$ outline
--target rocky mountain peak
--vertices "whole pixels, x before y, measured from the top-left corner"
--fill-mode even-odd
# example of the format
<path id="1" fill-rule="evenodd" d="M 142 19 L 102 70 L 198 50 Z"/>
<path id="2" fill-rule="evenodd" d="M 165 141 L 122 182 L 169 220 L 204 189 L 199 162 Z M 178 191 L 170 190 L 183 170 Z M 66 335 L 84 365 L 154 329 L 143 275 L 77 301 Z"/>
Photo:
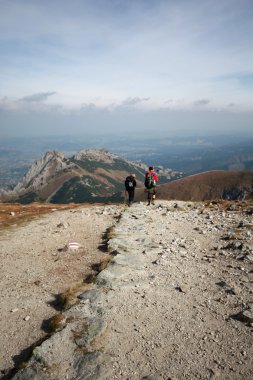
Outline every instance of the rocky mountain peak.
<path id="1" fill-rule="evenodd" d="M 49 160 L 55 158 L 55 159 L 64 160 L 64 155 L 60 152 L 53 150 L 54 151 L 49 151 L 45 153 L 41 160 L 45 160 L 43 161 Z M 39 159 L 38 161 L 40 161 Z"/>
<path id="2" fill-rule="evenodd" d="M 47 182 L 48 179 L 55 173 L 63 169 L 67 166 L 64 160 L 64 156 L 62 153 L 55 151 L 48 151 L 39 159 L 34 162 L 20 183 L 19 182 L 13 191 L 19 191 L 26 188 L 31 187 L 35 189 L 42 184 Z"/>
<path id="3" fill-rule="evenodd" d="M 129 172 L 135 172 L 139 180 L 142 179 L 143 174 L 141 169 L 134 163 L 128 162 L 114 154 L 105 150 L 91 149 L 85 149 L 80 151 L 71 158 L 65 158 L 62 153 L 55 151 L 48 151 L 38 160 L 34 162 L 20 183 L 19 182 L 13 190 L 8 192 L 0 191 L 0 200 L 5 201 L 10 200 L 15 201 L 17 200 L 23 203 L 29 203 L 36 200 L 49 201 L 53 203 L 84 202 L 94 201 L 94 199 L 101 201 L 109 199 L 121 199 L 121 194 L 123 190 L 123 183 L 124 179 Z"/>
<path id="4" fill-rule="evenodd" d="M 74 156 L 75 161 L 76 160 L 81 161 L 85 160 L 94 161 L 101 161 L 107 163 L 112 163 L 116 160 L 115 159 L 119 158 L 118 156 L 110 152 L 103 149 L 84 149 L 80 151 Z"/>

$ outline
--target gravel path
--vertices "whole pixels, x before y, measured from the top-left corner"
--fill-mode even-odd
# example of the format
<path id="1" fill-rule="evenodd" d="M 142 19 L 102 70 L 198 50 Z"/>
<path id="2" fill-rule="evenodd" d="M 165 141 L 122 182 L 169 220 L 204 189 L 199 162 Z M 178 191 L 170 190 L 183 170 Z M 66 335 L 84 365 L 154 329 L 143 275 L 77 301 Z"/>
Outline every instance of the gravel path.
<path id="1" fill-rule="evenodd" d="M 253 260 L 252 247 L 253 241 L 252 206 L 245 204 L 220 202 L 212 203 L 168 202 L 164 201 L 148 207 L 142 203 L 135 204 L 123 212 L 109 240 L 109 248 L 113 258 L 107 268 L 100 272 L 95 282 L 79 293 L 77 304 L 61 314 L 61 322 L 53 336 L 35 349 L 27 368 L 17 373 L 15 380 L 37 379 L 42 380 L 68 379 L 75 380 L 181 380 L 186 379 L 249 380 L 253 379 L 253 347 L 252 343 L 253 321 Z"/>
<path id="2" fill-rule="evenodd" d="M 160 207 L 147 209 L 142 205 L 137 205 L 125 213 L 116 229 L 116 234 L 121 239 L 110 242 L 112 246 L 123 254 L 116 257 L 113 272 L 117 272 L 117 267 L 125 265 L 124 275 L 119 275 L 111 281 L 110 268 L 99 275 L 100 280 L 110 284 L 112 290 L 109 294 L 106 317 L 108 324 L 108 337 L 102 350 L 112 358 L 112 370 L 111 379 L 208 379 L 253 379 L 253 364 L 252 327 L 230 318 L 252 303 L 252 261 L 241 262 L 232 257 L 233 252 L 227 253 L 216 248 L 221 242 L 221 237 L 230 229 L 236 227 L 242 216 L 237 213 L 206 209 L 201 206 L 181 203 L 178 208 L 172 208 L 173 204 L 161 203 Z M 252 243 L 252 235 L 246 239 Z"/>
<path id="3" fill-rule="evenodd" d="M 0 353 L 0 379 L 12 367 L 26 359 L 31 352 L 31 346 L 48 333 L 48 326 L 47 322 L 57 311 L 58 306 L 56 301 L 58 295 L 68 289 L 74 284 L 80 283 L 87 274 L 96 272 L 91 266 L 99 262 L 105 257 L 103 235 L 110 226 L 114 224 L 120 211 L 120 207 L 112 206 L 86 206 L 69 210 L 53 211 L 23 225 L 1 230 L 0 268 L 1 288 L 0 299 L 1 303 L 0 312 L 0 334 L 1 338 Z M 64 250 L 65 245 L 71 242 L 78 242 L 82 247 L 76 251 Z"/>

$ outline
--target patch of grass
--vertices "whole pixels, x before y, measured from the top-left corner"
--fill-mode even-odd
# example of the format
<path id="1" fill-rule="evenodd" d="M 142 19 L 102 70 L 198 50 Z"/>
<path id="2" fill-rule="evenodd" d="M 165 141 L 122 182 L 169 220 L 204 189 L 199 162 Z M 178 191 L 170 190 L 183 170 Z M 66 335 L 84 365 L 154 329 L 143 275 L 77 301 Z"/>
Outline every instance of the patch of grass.
<path id="1" fill-rule="evenodd" d="M 92 273 L 89 274 L 84 278 L 84 282 L 87 284 L 92 284 L 93 282 L 93 285 L 96 281 L 96 279 L 97 275 L 95 274 L 90 274 Z"/>
<path id="2" fill-rule="evenodd" d="M 102 251 L 104 252 L 108 252 L 108 240 L 114 237 L 114 226 L 110 226 L 112 227 L 107 228 L 105 232 L 103 233 L 102 238 L 102 242 L 99 246 L 98 248 Z"/>
<path id="3" fill-rule="evenodd" d="M 28 361 L 24 361 L 20 363 L 19 364 L 17 367 L 18 370 L 25 369 L 28 365 Z"/>
<path id="4" fill-rule="evenodd" d="M 23 226 L 32 221 L 38 218 L 38 215 L 28 215 L 30 216 L 24 215 L 24 216 L 22 215 L 17 218 L 12 220 L 10 219 L 3 222 L 0 222 L 0 230 L 9 229 L 7 228 L 14 227 L 12 228 Z"/>
<path id="5" fill-rule="evenodd" d="M 108 241 L 109 240 L 113 238 L 114 236 L 115 238 L 115 233 L 114 226 L 111 226 L 106 230 L 105 237 Z"/>
<path id="6" fill-rule="evenodd" d="M 66 323 L 71 323 L 75 321 L 77 319 L 73 316 L 69 316 L 68 318 L 67 316 Z"/>
<path id="7" fill-rule="evenodd" d="M 98 269 L 99 272 L 103 271 L 105 268 L 106 270 L 106 268 L 112 259 L 112 256 L 108 256 L 110 255 L 107 256 L 103 259 L 100 261 Z"/>
<path id="8" fill-rule="evenodd" d="M 62 328 L 65 324 L 66 321 L 64 315 L 61 313 L 55 315 L 50 319 L 49 324 L 50 332 L 55 332 Z"/>
<path id="9" fill-rule="evenodd" d="M 87 284 L 90 282 L 84 281 L 80 283 L 78 283 L 72 286 L 64 292 L 60 294 L 58 298 L 59 300 L 59 304 L 61 305 L 61 309 L 63 310 L 67 310 L 68 309 L 72 306 L 76 304 L 78 301 L 77 296 L 83 292 L 87 289 Z"/>

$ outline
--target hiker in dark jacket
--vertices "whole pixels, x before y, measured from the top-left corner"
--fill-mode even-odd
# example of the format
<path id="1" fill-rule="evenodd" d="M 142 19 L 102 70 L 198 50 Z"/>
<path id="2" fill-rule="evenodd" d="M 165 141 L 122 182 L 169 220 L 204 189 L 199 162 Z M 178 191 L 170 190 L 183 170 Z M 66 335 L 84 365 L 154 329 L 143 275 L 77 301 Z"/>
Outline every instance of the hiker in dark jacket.
<path id="1" fill-rule="evenodd" d="M 155 197 L 156 193 L 156 187 L 158 180 L 158 176 L 156 172 L 155 173 L 152 166 L 150 166 L 148 171 L 145 175 L 145 186 L 148 196 L 148 204 L 146 205 L 154 204 Z"/>
<path id="2" fill-rule="evenodd" d="M 128 194 L 128 206 L 130 207 L 134 200 L 134 195 L 136 184 L 136 178 L 135 174 L 130 174 L 130 175 L 126 177 L 125 182 L 125 187 L 126 191 Z"/>

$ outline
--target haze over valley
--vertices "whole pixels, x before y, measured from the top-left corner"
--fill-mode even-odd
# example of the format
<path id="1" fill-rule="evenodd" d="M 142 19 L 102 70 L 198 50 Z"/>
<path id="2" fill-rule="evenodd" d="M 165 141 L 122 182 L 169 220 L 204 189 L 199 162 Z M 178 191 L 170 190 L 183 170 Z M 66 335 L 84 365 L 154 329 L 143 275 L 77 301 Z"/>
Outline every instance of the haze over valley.
<path id="1" fill-rule="evenodd" d="M 48 151 L 59 151 L 69 158 L 82 149 L 105 149 L 125 159 L 164 167 L 180 173 L 184 176 L 210 170 L 237 170 L 252 169 L 253 113 L 253 31 L 252 26 L 253 10 L 252 1 L 218 0 L 191 1 L 159 0 L 122 1 L 78 0 L 73 3 L 63 0 L 36 2 L 29 0 L 3 0 L 0 4 L 0 83 L 0 188 L 13 188 L 22 178 L 34 161 L 39 159 Z"/>

